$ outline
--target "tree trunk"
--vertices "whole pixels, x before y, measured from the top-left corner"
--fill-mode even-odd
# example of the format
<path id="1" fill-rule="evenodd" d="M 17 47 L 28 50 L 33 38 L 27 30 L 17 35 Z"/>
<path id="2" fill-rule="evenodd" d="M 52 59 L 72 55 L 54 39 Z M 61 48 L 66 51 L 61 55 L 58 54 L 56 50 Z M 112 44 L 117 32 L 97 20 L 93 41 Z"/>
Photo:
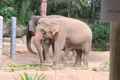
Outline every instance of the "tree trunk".
<path id="1" fill-rule="evenodd" d="M 34 15 L 34 0 L 32 0 L 32 15 Z"/>
<path id="2" fill-rule="evenodd" d="M 42 16 L 46 16 L 47 14 L 47 0 L 41 0 L 40 11 L 40 15 Z"/>
<path id="3" fill-rule="evenodd" d="M 110 44 L 111 48 L 110 51 L 111 49 L 110 61 L 110 80 L 120 80 L 120 23 L 112 23 L 112 28 L 110 40 L 111 42 L 110 41 L 111 45 Z"/>

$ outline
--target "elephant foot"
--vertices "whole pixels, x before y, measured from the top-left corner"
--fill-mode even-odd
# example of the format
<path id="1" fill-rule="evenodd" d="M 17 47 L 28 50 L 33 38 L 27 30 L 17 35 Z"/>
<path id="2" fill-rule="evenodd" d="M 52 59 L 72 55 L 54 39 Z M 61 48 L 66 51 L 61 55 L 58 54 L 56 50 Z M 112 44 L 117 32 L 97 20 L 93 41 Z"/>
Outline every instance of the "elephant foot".
<path id="1" fill-rule="evenodd" d="M 80 62 L 75 63 L 73 66 L 75 67 L 79 67 L 81 69 L 86 69 L 84 70 L 88 69 L 88 64 L 83 64 Z"/>
<path id="2" fill-rule="evenodd" d="M 55 60 L 54 62 L 53 60 L 52 65 L 55 66 L 56 64 Z"/>
<path id="3" fill-rule="evenodd" d="M 76 60 L 78 61 L 75 61 L 74 66 L 79 66 L 77 65 L 81 66 L 81 62 L 82 63 L 80 59 L 80 61 Z"/>
<path id="4" fill-rule="evenodd" d="M 53 61 L 52 66 L 53 69 L 61 69 L 63 66 L 63 64 L 61 64 L 55 61 Z"/>
<path id="5" fill-rule="evenodd" d="M 62 64 L 55 64 L 57 65 L 53 65 L 52 68 L 53 69 L 59 69 L 59 70 L 64 68 L 64 65 Z"/>
<path id="6" fill-rule="evenodd" d="M 88 68 L 88 62 L 87 61 L 83 61 L 83 65 L 82 66 L 86 68 Z"/>
<path id="7" fill-rule="evenodd" d="M 82 65 L 81 68 L 85 70 L 88 70 L 89 69 L 88 65 Z"/>
<path id="8" fill-rule="evenodd" d="M 44 63 L 46 65 L 52 65 L 52 61 L 50 60 L 45 60 Z"/>
<path id="9" fill-rule="evenodd" d="M 84 70 L 88 70 L 89 69 L 88 65 L 76 64 L 74 64 L 73 67 L 78 68 Z"/>
<path id="10" fill-rule="evenodd" d="M 84 67 L 85 66 L 88 66 L 88 62 L 84 61 L 86 62 L 83 62 Z"/>
<path id="11" fill-rule="evenodd" d="M 81 65 L 85 68 L 88 68 L 88 63 L 83 63 L 83 65 Z"/>
<path id="12" fill-rule="evenodd" d="M 81 65 L 81 63 L 77 64 L 79 63 L 75 63 L 74 65 L 73 63 L 73 67 L 80 67 Z"/>

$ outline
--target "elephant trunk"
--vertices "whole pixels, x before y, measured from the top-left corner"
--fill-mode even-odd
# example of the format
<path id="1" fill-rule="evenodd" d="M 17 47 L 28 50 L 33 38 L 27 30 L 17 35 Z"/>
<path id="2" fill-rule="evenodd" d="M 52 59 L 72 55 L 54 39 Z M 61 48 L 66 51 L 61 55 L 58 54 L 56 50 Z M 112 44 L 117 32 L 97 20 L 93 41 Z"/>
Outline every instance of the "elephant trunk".
<path id="1" fill-rule="evenodd" d="M 26 41 L 27 41 L 26 44 L 27 42 L 27 47 L 28 51 L 29 51 L 34 54 L 37 54 L 32 50 L 31 46 L 31 43 L 32 35 L 33 37 L 35 32 L 29 31 L 29 25 L 27 28 Z"/>

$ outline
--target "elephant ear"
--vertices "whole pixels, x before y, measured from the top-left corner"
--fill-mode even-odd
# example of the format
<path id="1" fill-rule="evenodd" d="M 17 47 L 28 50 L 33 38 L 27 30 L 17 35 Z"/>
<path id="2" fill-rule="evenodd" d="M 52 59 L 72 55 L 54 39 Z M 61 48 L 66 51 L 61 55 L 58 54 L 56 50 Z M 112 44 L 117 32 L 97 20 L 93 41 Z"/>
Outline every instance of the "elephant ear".
<path id="1" fill-rule="evenodd" d="M 41 17 L 42 16 L 32 16 L 32 20 L 34 25 L 36 26 L 37 25 L 39 20 Z"/>
<path id="2" fill-rule="evenodd" d="M 35 32 L 35 29 L 37 25 L 38 21 L 40 18 L 40 16 L 32 16 L 29 22 L 28 23 L 28 30 L 34 32 Z"/>

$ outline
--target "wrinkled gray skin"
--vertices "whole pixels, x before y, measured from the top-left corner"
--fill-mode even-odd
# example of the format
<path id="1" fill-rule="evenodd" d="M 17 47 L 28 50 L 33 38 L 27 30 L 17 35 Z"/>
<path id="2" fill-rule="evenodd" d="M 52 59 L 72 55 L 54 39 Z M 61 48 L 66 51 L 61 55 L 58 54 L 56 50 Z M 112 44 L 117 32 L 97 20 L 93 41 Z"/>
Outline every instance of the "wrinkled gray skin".
<path id="1" fill-rule="evenodd" d="M 51 16 L 46 16 L 48 17 L 41 18 L 39 19 L 38 24 L 36 28 L 36 32 L 41 32 L 43 34 L 43 38 L 46 39 L 53 39 L 54 43 L 54 56 L 53 61 L 54 65 L 58 64 L 60 60 L 60 56 L 64 54 L 61 52 L 64 51 L 65 51 L 65 54 L 64 55 L 68 55 L 66 54 L 70 51 L 69 50 L 73 51 L 75 50 L 77 54 L 75 62 L 75 64 L 81 64 L 81 57 L 84 57 L 82 58 L 83 60 L 83 64 L 88 65 L 88 63 L 87 59 L 89 52 L 90 54 L 91 47 L 92 37 L 92 33 L 88 25 L 85 23 L 76 19 L 69 18 L 61 16 L 58 16 L 58 18 L 47 18 Z M 81 53 L 82 51 L 82 55 Z"/>
<path id="2" fill-rule="evenodd" d="M 51 39 L 43 40 L 43 36 L 41 32 L 36 32 L 36 28 L 38 20 L 42 17 L 40 16 L 32 16 L 30 20 L 29 21 L 27 28 L 27 37 L 26 35 L 27 43 L 27 48 L 30 52 L 34 54 L 39 55 L 40 61 L 40 63 L 46 62 L 50 59 L 47 58 L 49 58 L 48 54 L 49 52 L 49 48 L 50 46 L 54 46 L 53 43 L 53 41 Z M 32 50 L 31 45 L 31 39 L 32 39 L 36 49 L 37 49 L 37 54 L 36 52 Z"/>
<path id="3" fill-rule="evenodd" d="M 32 16 L 29 22 L 28 23 L 27 28 L 26 39 L 27 43 L 26 41 L 27 45 L 27 47 L 30 52 L 34 54 L 36 54 L 31 48 L 31 39 L 35 34 L 35 29 L 32 28 L 36 26 L 38 21 L 40 17 L 41 16 Z"/>
<path id="4" fill-rule="evenodd" d="M 38 21 L 40 17 L 41 16 L 32 16 L 28 24 L 27 29 L 27 37 L 26 35 L 27 43 L 27 49 L 32 53 L 37 55 L 37 53 L 32 50 L 31 45 L 31 40 L 33 37 L 33 41 L 38 53 L 40 59 L 40 63 L 44 63 L 42 62 L 46 60 L 45 59 L 44 47 L 42 51 L 41 47 L 42 49 L 42 34 L 40 32 L 36 33 L 34 27 L 36 27 Z"/>
<path id="5" fill-rule="evenodd" d="M 54 47 L 53 49 L 54 46 L 53 39 L 44 39 L 44 41 L 42 36 L 44 36 L 40 33 L 42 32 L 36 32 L 36 27 L 39 19 L 43 17 L 39 16 L 32 16 L 30 20 L 29 21 L 27 28 L 27 37 L 26 35 L 27 43 L 27 48 L 31 53 L 36 54 L 38 54 L 32 50 L 31 45 L 31 39 L 33 39 L 34 44 L 36 48 L 40 58 L 40 63 L 42 63 L 46 61 L 47 63 L 49 56 L 48 55 L 49 51 L 49 47 L 52 46 L 52 50 L 54 51 Z M 56 16 L 52 16 L 53 19 L 55 17 L 56 19 Z"/>

